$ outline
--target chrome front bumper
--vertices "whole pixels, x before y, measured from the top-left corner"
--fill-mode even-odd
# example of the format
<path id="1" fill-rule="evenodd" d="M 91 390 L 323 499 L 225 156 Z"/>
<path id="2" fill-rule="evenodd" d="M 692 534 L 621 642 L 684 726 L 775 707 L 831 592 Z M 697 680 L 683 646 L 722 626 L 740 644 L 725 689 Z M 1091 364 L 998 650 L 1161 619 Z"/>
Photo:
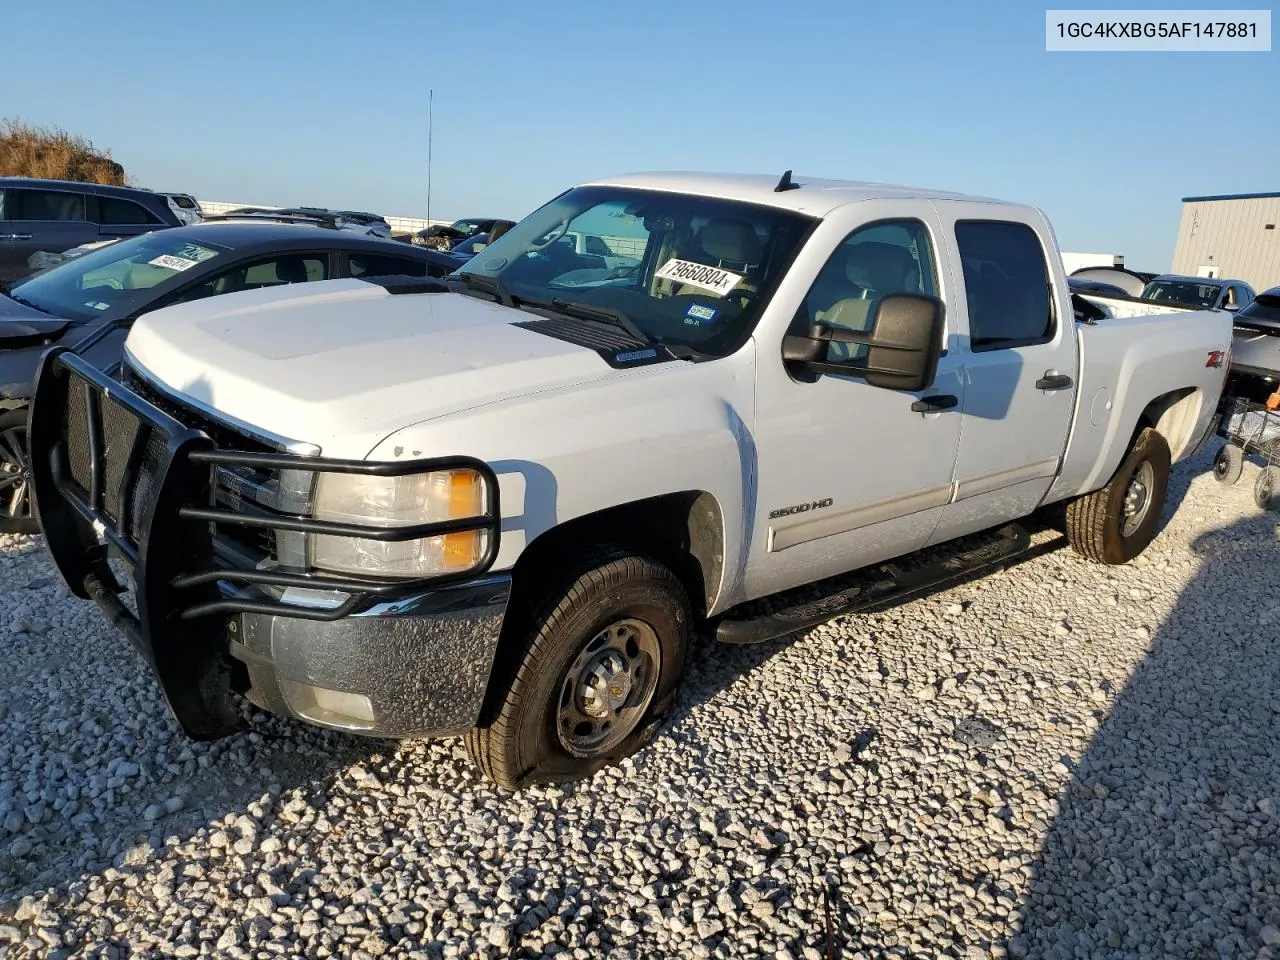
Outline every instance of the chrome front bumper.
<path id="1" fill-rule="evenodd" d="M 338 620 L 320 621 L 246 612 L 229 621 L 230 653 L 247 667 L 250 686 L 244 695 L 264 710 L 344 731 L 388 738 L 409 738 L 462 733 L 474 726 L 483 702 L 510 593 L 511 576 L 497 573 L 473 582 L 440 588 L 408 598 L 378 604 Z"/>

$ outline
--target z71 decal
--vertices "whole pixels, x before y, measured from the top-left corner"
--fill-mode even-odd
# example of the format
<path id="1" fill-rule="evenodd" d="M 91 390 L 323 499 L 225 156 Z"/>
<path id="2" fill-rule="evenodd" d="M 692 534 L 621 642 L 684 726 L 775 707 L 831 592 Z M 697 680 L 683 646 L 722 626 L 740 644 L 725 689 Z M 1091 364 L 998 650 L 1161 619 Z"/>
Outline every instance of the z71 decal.
<path id="1" fill-rule="evenodd" d="M 769 513 L 769 518 L 772 519 L 799 514 L 832 506 L 833 498 L 825 498 L 823 499 L 774 510 Z"/>

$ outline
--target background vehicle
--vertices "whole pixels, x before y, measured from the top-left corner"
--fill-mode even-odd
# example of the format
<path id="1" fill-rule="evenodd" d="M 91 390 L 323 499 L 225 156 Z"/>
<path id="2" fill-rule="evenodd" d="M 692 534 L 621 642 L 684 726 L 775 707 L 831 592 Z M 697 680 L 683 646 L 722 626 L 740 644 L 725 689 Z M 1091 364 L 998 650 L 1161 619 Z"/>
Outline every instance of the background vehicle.
<path id="1" fill-rule="evenodd" d="M 0 179 L 0 282 L 8 282 L 32 272 L 28 262 L 36 252 L 56 254 L 85 243 L 131 236 L 182 223 L 163 196 L 148 190 L 76 182 L 7 177 Z"/>
<path id="2" fill-rule="evenodd" d="M 1086 267 L 1075 271 L 1069 275 L 1069 282 L 1095 282 L 1102 283 L 1117 289 L 1127 296 L 1140 297 L 1149 279 L 1125 268 L 1115 267 Z"/>
<path id="3" fill-rule="evenodd" d="M 203 210 L 196 199 L 189 194 L 181 193 L 168 193 L 163 192 L 159 194 L 166 199 L 172 211 L 184 225 L 192 225 L 201 221 L 204 215 Z"/>
<path id="4" fill-rule="evenodd" d="M 1180 303 L 1200 309 L 1221 309 L 1233 311 L 1247 305 L 1255 296 L 1253 289 L 1242 281 L 1229 279 L 1189 277 L 1174 275 L 1161 275 L 1147 283 L 1141 295 L 1142 298 L 1161 302 Z"/>
<path id="5" fill-rule="evenodd" d="M 1250 304 L 1236 312 L 1233 320 L 1234 328 L 1232 362 L 1229 392 L 1259 402 L 1265 400 L 1280 384 L 1280 287 L 1273 287 L 1258 295 Z"/>
<path id="6" fill-rule="evenodd" d="M 25 484 L 27 467 L 18 442 L 25 438 L 27 410 L 39 356 L 48 346 L 85 341 L 97 332 L 161 307 L 243 290 L 261 289 L 334 278 L 390 275 L 441 276 L 454 268 L 441 254 L 350 233 L 289 224 L 212 221 L 127 239 L 81 256 L 17 284 L 0 299 L 0 435 L 0 480 L 16 477 L 19 482 L 0 495 L 0 532 L 37 532 Z M 119 361 L 126 330 L 123 326 L 98 342 L 84 355 L 106 370 Z"/>
<path id="7" fill-rule="evenodd" d="M 641 258 L 615 252 L 601 236 L 576 231 L 569 231 L 557 242 L 566 246 L 575 254 L 601 258 L 606 269 L 613 270 L 628 270 L 639 266 Z"/>
<path id="8" fill-rule="evenodd" d="M 842 614 L 886 604 L 1021 554 L 1032 538 L 1016 521 L 1047 505 L 1065 504 L 1066 538 L 1084 558 L 1114 565 L 1134 559 L 1155 537 L 1171 467 L 1209 436 L 1231 343 L 1230 318 L 1223 312 L 1178 310 L 1079 323 L 1050 224 L 1035 208 L 932 191 L 790 177 L 649 174 L 607 179 L 566 191 L 518 224 L 444 282 L 335 281 L 301 290 L 246 292 L 145 316 L 131 330 L 120 380 L 107 378 L 75 356 L 52 351 L 43 360 L 30 422 L 36 496 L 50 551 L 71 591 L 95 598 L 147 654 L 177 718 L 192 735 L 214 738 L 235 728 L 234 692 L 272 711 L 339 729 L 392 737 L 463 733 L 473 762 L 500 786 L 584 776 L 643 745 L 676 698 L 693 625 L 704 622 L 723 643 L 760 643 Z M 559 241 L 568 231 L 600 235 L 599 223 L 634 242 L 643 266 L 622 275 Z M 119 598 L 98 545 L 105 539 L 132 568 L 139 620 Z M 935 551 L 892 569 L 884 561 L 924 549 Z M 105 391 L 121 420 L 96 416 Z"/>
<path id="9" fill-rule="evenodd" d="M 450 249 L 461 241 L 482 233 L 491 233 L 496 225 L 501 225 L 504 230 L 516 225 L 514 221 L 488 218 L 464 218 L 447 225 L 433 225 L 413 235 L 412 242 L 444 249 Z"/>
<path id="10" fill-rule="evenodd" d="M 1074 292 L 1099 294 L 1114 297 L 1125 297 L 1130 295 L 1127 291 L 1115 285 L 1097 280 L 1081 279 L 1073 276 L 1068 278 L 1069 287 Z"/>
<path id="11" fill-rule="evenodd" d="M 461 266 L 469 261 L 489 244 L 489 237 L 488 233 L 480 233 L 459 242 L 448 250 L 447 255 L 455 261 L 457 266 Z"/>

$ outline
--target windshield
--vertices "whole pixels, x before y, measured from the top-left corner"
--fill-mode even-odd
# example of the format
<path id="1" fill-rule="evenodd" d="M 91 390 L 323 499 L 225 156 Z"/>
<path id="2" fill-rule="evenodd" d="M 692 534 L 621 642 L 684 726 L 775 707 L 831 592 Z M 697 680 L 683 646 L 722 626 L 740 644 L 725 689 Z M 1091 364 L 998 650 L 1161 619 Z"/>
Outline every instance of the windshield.
<path id="1" fill-rule="evenodd" d="M 1221 287 L 1216 284 L 1197 283 L 1193 281 L 1179 281 L 1158 279 L 1146 284 L 1141 299 L 1192 304 L 1204 307 L 1212 305 L 1218 297 Z"/>
<path id="2" fill-rule="evenodd" d="M 164 230 L 115 242 L 62 264 L 13 286 L 11 296 L 54 316 L 82 320 L 99 316 L 109 309 L 143 303 L 148 300 L 152 289 L 183 272 L 226 252 L 225 248 L 206 243 L 195 243 Z"/>
<path id="3" fill-rule="evenodd" d="M 483 250 L 457 273 L 496 279 L 510 296 L 548 306 L 554 301 L 620 313 L 645 337 L 657 343 L 685 344 L 701 352 L 722 355 L 736 349 L 749 335 L 764 305 L 814 221 L 801 214 L 742 202 L 621 187 L 593 186 L 573 189 L 530 215 Z"/>

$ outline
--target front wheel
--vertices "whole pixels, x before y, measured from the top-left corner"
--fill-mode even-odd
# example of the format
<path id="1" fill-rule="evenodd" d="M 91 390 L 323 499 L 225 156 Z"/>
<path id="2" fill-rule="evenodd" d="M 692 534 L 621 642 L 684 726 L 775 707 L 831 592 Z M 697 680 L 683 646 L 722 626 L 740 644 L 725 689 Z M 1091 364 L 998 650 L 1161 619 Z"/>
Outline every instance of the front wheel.
<path id="1" fill-rule="evenodd" d="M 546 608 L 531 620 L 520 641 L 507 649 L 522 660 L 505 687 L 492 692 L 486 717 L 465 737 L 469 757 L 490 780 L 511 791 L 528 782 L 578 780 L 640 748 L 654 720 L 671 706 L 684 668 L 691 615 L 688 597 L 679 580 L 665 567 L 643 556 L 612 551 L 589 562 L 552 595 Z"/>
<path id="2" fill-rule="evenodd" d="M 1154 429 L 1144 428 L 1106 486 L 1070 502 L 1066 511 L 1068 540 L 1076 551 L 1091 561 L 1113 565 L 1127 563 L 1139 555 L 1154 538 L 1165 498 L 1171 465 L 1171 456 L 1166 440 Z"/>
<path id="3" fill-rule="evenodd" d="M 20 409 L 0 412 L 0 533 L 34 534 L 39 532 L 39 525 L 32 511 L 29 456 L 27 438 L 27 410 Z"/>

